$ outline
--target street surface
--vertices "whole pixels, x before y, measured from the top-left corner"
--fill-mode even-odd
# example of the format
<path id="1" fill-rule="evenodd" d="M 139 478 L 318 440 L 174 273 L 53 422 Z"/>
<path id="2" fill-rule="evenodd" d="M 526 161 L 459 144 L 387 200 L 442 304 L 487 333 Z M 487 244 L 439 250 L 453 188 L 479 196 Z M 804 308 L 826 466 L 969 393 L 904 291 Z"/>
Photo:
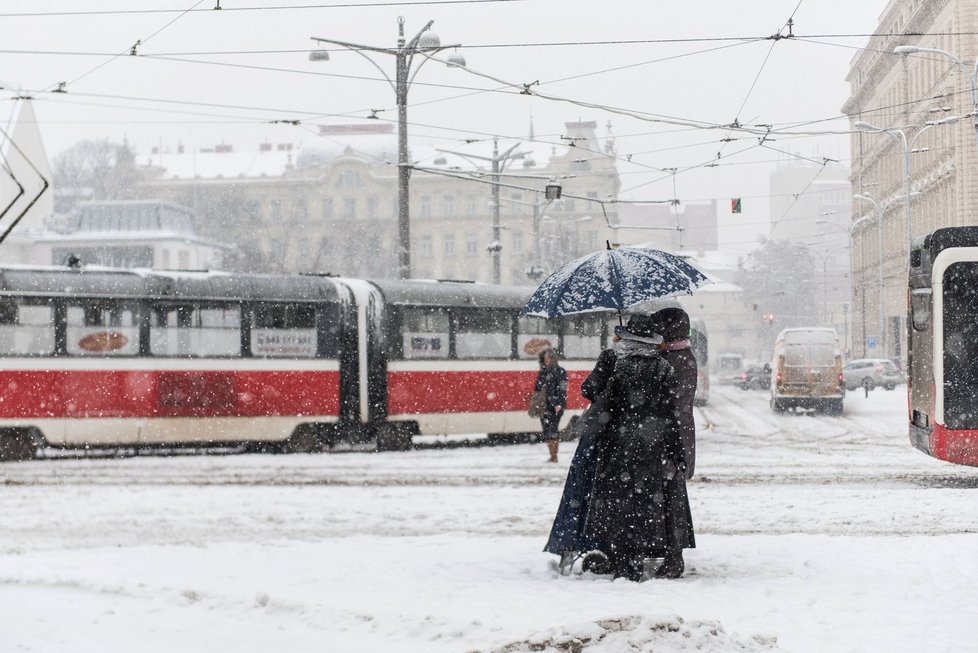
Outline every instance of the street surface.
<path id="1" fill-rule="evenodd" d="M 364 651 L 395 642 L 397 651 L 486 651 L 548 629 L 560 629 L 608 616 L 673 615 L 694 624 L 719 621 L 745 650 L 768 650 L 774 641 L 786 651 L 948 649 L 978 622 L 974 589 L 978 470 L 936 461 L 909 447 L 904 423 L 905 388 L 848 393 L 844 415 L 773 414 L 764 392 L 714 386 L 710 404 L 697 412 L 699 451 L 690 493 L 698 547 L 688 553 L 685 579 L 625 585 L 590 576 L 557 577 L 551 555 L 541 554 L 575 443 L 563 443 L 558 465 L 547 464 L 544 444 L 377 453 L 152 457 L 42 460 L 0 465 L 0 612 L 10 615 L 16 650 L 51 653 L 65 649 L 52 626 L 68 615 L 84 651 L 143 644 L 141 627 L 159 631 L 148 651 L 214 651 L 199 636 L 203 628 L 216 640 L 231 638 L 237 651 L 268 651 L 287 641 L 293 651 Z M 26 609 L 40 600 L 44 611 Z M 707 624 L 693 634 L 715 631 Z"/>

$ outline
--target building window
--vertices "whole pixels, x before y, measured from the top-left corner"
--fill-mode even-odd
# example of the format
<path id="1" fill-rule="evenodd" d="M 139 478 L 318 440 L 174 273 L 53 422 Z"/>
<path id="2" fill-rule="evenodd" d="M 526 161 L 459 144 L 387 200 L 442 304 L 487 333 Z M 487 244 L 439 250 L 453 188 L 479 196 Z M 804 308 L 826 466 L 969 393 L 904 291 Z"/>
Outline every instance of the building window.
<path id="1" fill-rule="evenodd" d="M 471 232 L 466 234 L 466 251 L 467 255 L 472 256 L 477 255 L 478 251 L 478 243 L 477 234 Z"/>
<path id="2" fill-rule="evenodd" d="M 444 256 L 447 258 L 454 257 L 455 253 L 455 234 L 447 234 L 443 236 L 444 240 Z"/>
<path id="3" fill-rule="evenodd" d="M 443 198 L 442 215 L 445 217 L 455 217 L 455 200 L 454 195 L 446 194 Z"/>
<path id="4" fill-rule="evenodd" d="M 321 204 L 322 218 L 326 220 L 332 219 L 334 215 L 333 198 L 323 198 Z"/>
<path id="5" fill-rule="evenodd" d="M 353 189 L 358 188 L 361 184 L 359 175 L 356 171 L 347 169 L 349 170 L 344 170 L 338 181 L 338 186 L 344 189 Z"/>
<path id="6" fill-rule="evenodd" d="M 511 242 L 512 251 L 514 254 L 518 254 L 522 253 L 522 234 L 517 232 L 512 233 Z"/>
<path id="7" fill-rule="evenodd" d="M 282 216 L 282 204 L 281 200 L 273 199 L 270 203 L 270 216 L 271 220 L 277 222 L 281 220 Z"/>
<path id="8" fill-rule="evenodd" d="M 308 209 L 306 201 L 303 199 L 298 199 L 295 204 L 293 212 L 296 220 L 301 222 L 305 222 L 308 218 Z"/>
<path id="9" fill-rule="evenodd" d="M 342 217 L 345 219 L 355 219 L 357 211 L 356 202 L 356 198 L 344 198 L 344 208 Z"/>
<path id="10" fill-rule="evenodd" d="M 422 235 L 420 241 L 420 252 L 422 257 L 429 258 L 433 257 L 433 239 L 431 235 Z"/>
<path id="11" fill-rule="evenodd" d="M 431 217 L 431 195 L 422 195 L 420 199 L 420 217 L 427 218 Z"/>
<path id="12" fill-rule="evenodd" d="M 372 196 L 367 199 L 367 218 L 374 219 L 378 217 L 379 207 L 379 201 L 377 197 Z"/>
<path id="13" fill-rule="evenodd" d="M 523 213 L 522 197 L 522 193 L 512 193 L 510 197 L 510 213 L 513 215 L 519 215 Z"/>
<path id="14" fill-rule="evenodd" d="M 466 195 L 466 215 L 471 217 L 477 215 L 477 201 L 476 196 L 472 195 Z"/>

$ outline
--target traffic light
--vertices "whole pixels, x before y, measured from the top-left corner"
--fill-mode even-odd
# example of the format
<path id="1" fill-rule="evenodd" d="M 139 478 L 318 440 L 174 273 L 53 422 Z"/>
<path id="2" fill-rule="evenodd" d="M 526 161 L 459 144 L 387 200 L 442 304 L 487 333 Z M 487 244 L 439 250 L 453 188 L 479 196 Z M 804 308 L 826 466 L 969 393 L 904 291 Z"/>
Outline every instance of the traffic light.
<path id="1" fill-rule="evenodd" d="M 775 319 L 775 315 L 773 313 L 769 313 L 764 315 L 764 319 L 770 324 L 772 324 Z"/>

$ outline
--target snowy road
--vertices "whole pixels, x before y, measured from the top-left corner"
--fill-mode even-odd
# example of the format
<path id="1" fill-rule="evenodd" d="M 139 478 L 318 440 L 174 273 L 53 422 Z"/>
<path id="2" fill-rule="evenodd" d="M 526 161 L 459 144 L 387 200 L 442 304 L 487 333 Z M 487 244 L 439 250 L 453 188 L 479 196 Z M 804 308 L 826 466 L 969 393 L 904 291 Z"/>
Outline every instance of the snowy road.
<path id="1" fill-rule="evenodd" d="M 12 615 L 14 651 L 61 652 L 63 627 L 90 643 L 70 650 L 113 651 L 112 644 L 151 651 L 214 651 L 211 634 L 238 651 L 340 651 L 479 651 L 597 618 L 638 614 L 721 622 L 728 632 L 749 633 L 736 641 L 747 650 L 768 650 L 774 636 L 785 651 L 949 649 L 978 623 L 976 609 L 958 603 L 931 614 L 918 601 L 947 592 L 974 599 L 978 537 L 978 470 L 937 462 L 908 447 L 903 392 L 850 393 L 843 416 L 775 415 L 762 393 L 714 387 L 710 405 L 698 413 L 698 464 L 690 492 L 699 548 L 688 553 L 689 573 L 682 581 L 631 585 L 585 576 L 556 578 L 542 547 L 574 446 L 565 443 L 559 465 L 547 465 L 544 445 L 415 451 L 404 453 L 273 456 L 263 455 L 33 461 L 0 466 L 0 614 Z M 732 644 L 710 635 L 700 650 L 723 650 Z M 156 643 L 146 648 L 145 629 L 157 630 Z M 930 628 L 944 628 L 938 640 L 922 636 Z"/>

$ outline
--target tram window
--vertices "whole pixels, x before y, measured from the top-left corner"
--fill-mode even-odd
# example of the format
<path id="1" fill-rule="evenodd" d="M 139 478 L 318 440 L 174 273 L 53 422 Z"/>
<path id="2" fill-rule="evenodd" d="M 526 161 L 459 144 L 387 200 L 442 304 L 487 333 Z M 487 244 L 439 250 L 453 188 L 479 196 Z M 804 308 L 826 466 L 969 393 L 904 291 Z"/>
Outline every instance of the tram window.
<path id="1" fill-rule="evenodd" d="M 54 353 L 55 344 L 54 335 L 54 313 L 52 307 L 45 303 L 18 303 L 11 301 L 4 302 L 0 322 L 0 355 L 50 355 Z"/>
<path id="2" fill-rule="evenodd" d="M 438 309 L 412 307 L 403 309 L 401 336 L 403 359 L 446 359 L 449 355 L 449 315 L 446 310 Z"/>
<path id="3" fill-rule="evenodd" d="M 315 357 L 317 344 L 316 331 L 316 313 L 314 305 L 298 304 L 259 304 L 252 313 L 251 347 L 252 355 L 262 357 L 287 357 L 310 358 Z"/>
<path id="4" fill-rule="evenodd" d="M 456 354 L 459 359 L 490 358 L 502 359 L 510 358 L 512 341 L 511 313 L 505 311 L 479 310 L 461 310 L 456 313 L 457 326 L 456 335 Z"/>
<path id="5" fill-rule="evenodd" d="M 554 320 L 549 320 L 544 317 L 519 317 L 517 344 L 518 357 L 522 359 L 536 359 L 542 349 L 548 347 L 556 348 L 558 344 L 558 322 Z"/>
<path id="6" fill-rule="evenodd" d="M 563 342 L 563 356 L 568 359 L 595 359 L 601 353 L 601 345 L 602 319 L 595 316 L 573 316 L 565 319 Z"/>
<path id="7" fill-rule="evenodd" d="M 923 331 L 928 329 L 930 320 L 930 307 L 932 299 L 932 293 L 930 289 L 912 289 L 910 298 L 911 317 L 913 328 L 918 331 Z"/>
<path id="8" fill-rule="evenodd" d="M 152 308 L 150 326 L 150 350 L 153 355 L 160 356 L 215 357 L 241 355 L 241 312 L 239 306 L 225 305 L 212 306 L 193 304 L 174 305 L 157 305 Z"/>
<path id="9" fill-rule="evenodd" d="M 70 355 L 93 356 L 136 356 L 139 350 L 139 304 L 94 301 L 68 305 L 66 314 L 67 322 L 67 351 Z"/>
<path id="10" fill-rule="evenodd" d="M 2 301 L 0 304 L 0 324 L 17 324 L 17 304 L 13 301 Z"/>
<path id="11" fill-rule="evenodd" d="M 978 262 L 959 262 L 949 266 L 945 272 L 943 282 L 943 313 L 944 411 L 946 427 L 956 429 L 978 429 L 978 409 L 973 398 L 978 394 L 978 305 Z"/>

